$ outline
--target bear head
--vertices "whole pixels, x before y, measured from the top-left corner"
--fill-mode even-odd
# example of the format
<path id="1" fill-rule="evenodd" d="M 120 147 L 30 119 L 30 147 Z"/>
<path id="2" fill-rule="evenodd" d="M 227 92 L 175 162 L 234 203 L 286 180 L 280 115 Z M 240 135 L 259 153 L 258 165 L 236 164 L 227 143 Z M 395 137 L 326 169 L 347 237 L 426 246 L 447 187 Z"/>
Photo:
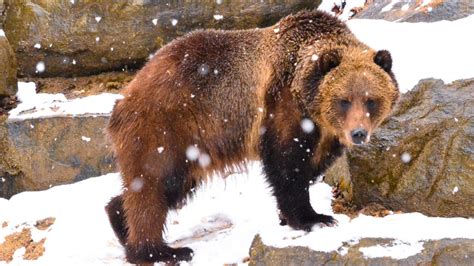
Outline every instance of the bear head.
<path id="1" fill-rule="evenodd" d="M 384 49 L 377 52 L 365 47 L 343 47 L 324 50 L 317 53 L 306 53 L 302 63 L 296 70 L 292 86 L 292 92 L 300 95 L 310 117 L 319 124 L 323 134 L 335 136 L 344 146 L 360 145 L 368 142 L 373 131 L 381 124 L 391 111 L 399 96 L 399 91 L 397 82 L 391 70 L 392 66 L 392 59 L 390 53 Z"/>

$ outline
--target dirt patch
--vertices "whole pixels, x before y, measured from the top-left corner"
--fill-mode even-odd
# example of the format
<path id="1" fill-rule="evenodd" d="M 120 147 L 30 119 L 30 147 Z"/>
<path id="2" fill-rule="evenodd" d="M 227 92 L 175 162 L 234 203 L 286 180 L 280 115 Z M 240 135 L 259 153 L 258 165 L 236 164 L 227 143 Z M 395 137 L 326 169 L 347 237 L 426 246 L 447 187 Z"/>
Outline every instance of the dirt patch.
<path id="1" fill-rule="evenodd" d="M 52 78 L 32 78 L 21 80 L 25 82 L 35 82 L 37 92 L 42 93 L 63 93 L 69 99 L 99 94 L 104 92 L 117 93 L 133 79 L 135 72 L 109 72 L 96 75 L 71 78 L 58 77 Z"/>
<path id="2" fill-rule="evenodd" d="M 22 228 L 24 229 L 20 232 L 17 232 L 9 235 L 5 237 L 5 239 L 4 243 L 0 244 L 0 261 L 4 261 L 9 262 L 13 259 L 13 255 L 16 250 L 22 247 L 27 247 L 32 240 L 31 237 L 31 233 L 30 229 L 26 228 Z"/>
<path id="3" fill-rule="evenodd" d="M 55 218 L 53 217 L 49 217 L 44 219 L 36 221 L 35 227 L 40 230 L 45 230 L 49 228 L 55 222 Z"/>
<path id="4" fill-rule="evenodd" d="M 31 242 L 26 248 L 25 254 L 24 254 L 23 258 L 26 260 L 35 260 L 42 256 L 45 250 L 44 245 L 46 239 L 44 238 L 38 242 Z"/>
<path id="5" fill-rule="evenodd" d="M 4 228 L 8 226 L 8 222 L 4 221 L 2 224 L 2 228 Z"/>
<path id="6" fill-rule="evenodd" d="M 43 255 L 44 251 L 44 246 L 45 238 L 38 242 L 34 242 L 31 236 L 31 230 L 28 228 L 23 228 L 21 232 L 16 232 L 9 235 L 5 237 L 5 241 L 0 245 L 0 261 L 4 261 L 9 262 L 13 260 L 13 256 L 15 251 L 23 247 L 25 248 L 25 253 L 23 258 L 29 260 L 34 260 L 38 258 Z"/>

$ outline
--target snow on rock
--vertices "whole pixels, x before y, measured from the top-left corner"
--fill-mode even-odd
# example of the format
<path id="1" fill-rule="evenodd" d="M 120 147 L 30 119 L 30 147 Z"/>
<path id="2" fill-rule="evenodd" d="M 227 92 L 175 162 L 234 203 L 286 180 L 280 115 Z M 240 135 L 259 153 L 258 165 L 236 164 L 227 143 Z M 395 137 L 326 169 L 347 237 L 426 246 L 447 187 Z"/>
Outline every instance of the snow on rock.
<path id="1" fill-rule="evenodd" d="M 364 4 L 365 0 L 348 0 L 344 9 L 342 14 L 338 17 L 344 21 L 348 20 L 351 14 L 350 10 L 353 8 L 358 7 L 364 6 Z M 331 10 L 336 2 L 340 7 L 342 1 L 327 0 L 323 0 L 318 9 L 321 10 L 325 11 L 331 14 L 334 14 Z"/>
<path id="2" fill-rule="evenodd" d="M 391 257 L 395 259 L 403 259 L 417 254 L 423 251 L 423 242 L 406 243 L 401 241 L 394 241 L 396 242 L 386 246 L 378 245 L 370 247 L 363 247 L 358 249 L 363 253 L 365 257 L 373 258 L 386 257 Z"/>
<path id="3" fill-rule="evenodd" d="M 3 29 L 0 29 L 0 37 L 5 37 L 5 33 L 4 33 Z"/>
<path id="4" fill-rule="evenodd" d="M 17 95 L 18 99 L 21 103 L 14 109 L 9 112 L 9 119 L 13 120 L 20 119 L 28 119 L 42 117 L 71 116 L 87 114 L 107 114 L 111 112 L 116 100 L 123 98 L 121 95 L 107 93 L 69 100 L 62 94 L 54 94 L 36 93 L 35 84 L 31 82 L 29 83 L 19 82 Z"/>
<path id="5" fill-rule="evenodd" d="M 432 218 L 416 213 L 390 215 L 380 218 L 362 215 L 352 220 L 347 215 L 334 215 L 340 225 L 335 227 L 325 227 L 315 226 L 312 233 L 294 230 L 287 226 L 280 226 L 275 201 L 261 172 L 261 166 L 257 163 L 250 163 L 248 174 L 235 174 L 224 179 L 217 178 L 199 188 L 190 203 L 178 211 L 171 211 L 167 220 L 167 241 L 176 246 L 188 246 L 196 251 L 191 265 L 221 265 L 225 263 L 242 263 L 248 254 L 251 241 L 257 233 L 261 235 L 265 244 L 277 247 L 296 246 L 305 246 L 318 251 L 331 251 L 340 249 L 344 242 L 356 243 L 360 239 L 366 237 L 395 238 L 395 245 L 367 247 L 363 251 L 364 255 L 370 257 L 388 256 L 398 258 L 422 251 L 422 240 L 449 238 L 467 238 L 474 239 L 474 220 L 462 218 Z M 123 250 L 112 231 L 103 208 L 111 198 L 121 192 L 121 182 L 118 174 L 109 174 L 69 185 L 58 186 L 42 192 L 25 192 L 14 196 L 9 200 L 0 199 L 0 222 L 7 221 L 9 225 L 0 230 L 0 243 L 4 236 L 15 230 L 15 225 L 26 223 L 31 224 L 46 217 L 55 217 L 56 221 L 46 235 L 45 254 L 36 261 L 24 261 L 20 258 L 14 260 L 11 265 L 56 265 L 56 263 L 79 265 L 126 265 Z M 318 213 L 332 214 L 331 204 L 332 196 L 331 187 L 323 183 L 318 183 L 310 188 L 312 205 Z"/>

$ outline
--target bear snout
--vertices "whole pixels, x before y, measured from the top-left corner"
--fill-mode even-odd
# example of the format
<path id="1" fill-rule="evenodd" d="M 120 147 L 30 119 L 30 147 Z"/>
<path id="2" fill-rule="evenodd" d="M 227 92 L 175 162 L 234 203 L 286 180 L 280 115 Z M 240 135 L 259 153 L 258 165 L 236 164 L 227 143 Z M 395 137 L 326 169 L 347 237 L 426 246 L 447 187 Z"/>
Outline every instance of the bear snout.
<path id="1" fill-rule="evenodd" d="M 368 138 L 368 131 L 362 128 L 358 128 L 351 131 L 351 137 L 353 144 L 357 145 L 361 145 L 367 142 Z"/>

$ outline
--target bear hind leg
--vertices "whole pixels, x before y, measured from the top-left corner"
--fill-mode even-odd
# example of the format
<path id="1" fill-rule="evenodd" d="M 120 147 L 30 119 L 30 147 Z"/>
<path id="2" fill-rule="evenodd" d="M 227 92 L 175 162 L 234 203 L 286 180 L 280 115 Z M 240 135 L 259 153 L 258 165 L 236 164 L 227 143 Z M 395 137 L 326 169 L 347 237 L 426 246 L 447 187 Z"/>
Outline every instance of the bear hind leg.
<path id="1" fill-rule="evenodd" d="M 188 261 L 192 259 L 193 255 L 192 249 L 184 247 L 180 248 L 174 248 L 167 246 L 162 237 L 167 214 L 169 209 L 164 192 L 164 187 L 156 183 L 156 178 L 144 179 L 140 191 L 134 191 L 131 189 L 126 190 L 123 195 L 123 208 L 125 211 L 126 228 L 128 228 L 127 240 L 125 246 L 127 260 L 131 263 L 147 263 L 160 262 L 175 263 L 179 261 Z"/>

